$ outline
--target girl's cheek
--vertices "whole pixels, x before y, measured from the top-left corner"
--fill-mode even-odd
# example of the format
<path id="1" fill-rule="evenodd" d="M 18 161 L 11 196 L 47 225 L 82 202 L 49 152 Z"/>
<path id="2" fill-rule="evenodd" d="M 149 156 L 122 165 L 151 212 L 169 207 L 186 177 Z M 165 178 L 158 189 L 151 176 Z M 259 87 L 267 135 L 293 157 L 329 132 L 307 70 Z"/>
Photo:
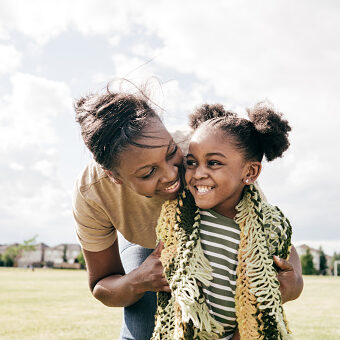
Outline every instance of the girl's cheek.
<path id="1" fill-rule="evenodd" d="M 185 180 L 188 185 L 192 176 L 191 171 L 188 169 L 186 169 L 185 172 Z"/>

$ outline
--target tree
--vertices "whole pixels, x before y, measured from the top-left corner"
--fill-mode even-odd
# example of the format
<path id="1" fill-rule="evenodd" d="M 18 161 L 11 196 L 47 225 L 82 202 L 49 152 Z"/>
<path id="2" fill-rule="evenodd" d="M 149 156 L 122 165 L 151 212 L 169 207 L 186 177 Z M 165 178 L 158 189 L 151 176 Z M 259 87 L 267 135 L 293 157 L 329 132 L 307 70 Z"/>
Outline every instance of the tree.
<path id="1" fill-rule="evenodd" d="M 309 248 L 307 248 L 307 250 L 305 254 L 301 256 L 301 260 L 302 272 L 303 275 L 312 275 L 316 273 L 313 262 L 313 257 L 311 253 Z"/>
<path id="2" fill-rule="evenodd" d="M 4 266 L 11 267 L 17 264 L 15 263 L 24 251 L 32 251 L 36 249 L 36 244 L 35 246 L 37 235 L 32 238 L 23 242 L 23 244 L 17 244 L 7 247 L 3 254 L 2 255 L 2 259 Z"/>
<path id="3" fill-rule="evenodd" d="M 333 275 L 334 273 L 334 263 L 335 261 L 339 261 L 340 259 L 340 253 L 338 253 L 334 252 L 331 262 L 331 267 Z M 337 272 L 339 276 L 340 274 L 340 264 L 338 264 L 338 267 L 337 270 L 338 268 Z"/>
<path id="4" fill-rule="evenodd" d="M 67 262 L 67 246 L 68 245 L 64 244 L 63 251 L 63 262 Z"/>
<path id="5" fill-rule="evenodd" d="M 76 262 L 80 263 L 81 267 L 82 268 L 86 268 L 86 264 L 85 261 L 82 250 L 78 255 L 76 259 Z"/>
<path id="6" fill-rule="evenodd" d="M 319 269 L 319 274 L 322 275 L 326 275 L 327 273 L 327 268 L 328 268 L 326 255 L 325 254 L 323 251 L 321 246 L 320 245 L 319 252 L 319 264 L 320 262 Z"/>

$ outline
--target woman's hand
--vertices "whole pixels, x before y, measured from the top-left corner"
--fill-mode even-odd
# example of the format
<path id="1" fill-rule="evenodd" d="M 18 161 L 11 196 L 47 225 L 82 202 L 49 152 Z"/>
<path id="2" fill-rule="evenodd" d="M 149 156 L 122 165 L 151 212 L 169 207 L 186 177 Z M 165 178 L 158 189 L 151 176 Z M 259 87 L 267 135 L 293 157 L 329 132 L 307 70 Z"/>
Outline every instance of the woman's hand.
<path id="1" fill-rule="evenodd" d="M 141 266 L 125 275 L 121 261 L 118 248 L 118 241 L 116 240 L 112 246 L 102 251 L 94 252 L 83 250 L 88 274 L 90 288 L 94 297 L 106 305 L 113 307 L 128 306 L 136 302 L 143 296 L 146 291 L 164 291 L 171 292 L 163 273 L 163 268 L 160 260 L 160 256 L 164 246 L 161 242 L 144 262 Z"/>
<path id="2" fill-rule="evenodd" d="M 231 340 L 240 340 L 240 334 L 238 328 L 236 328 L 236 330 Z"/>
<path id="3" fill-rule="evenodd" d="M 294 246 L 292 246 L 289 262 L 285 260 L 274 255 L 274 262 L 279 268 L 278 275 L 278 279 L 280 283 L 280 290 L 282 299 L 282 303 L 293 300 L 297 299 L 300 295 L 302 291 L 303 287 L 303 282 L 301 266 L 300 260 L 296 250 Z"/>
<path id="4" fill-rule="evenodd" d="M 163 268 L 162 264 L 160 260 L 161 253 L 164 247 L 163 243 L 160 241 L 156 248 L 154 250 L 142 264 L 139 268 L 135 269 L 136 282 L 135 287 L 137 292 L 141 292 L 152 291 L 156 292 L 163 291 L 170 292 L 170 288 L 166 279 L 163 272 Z"/>

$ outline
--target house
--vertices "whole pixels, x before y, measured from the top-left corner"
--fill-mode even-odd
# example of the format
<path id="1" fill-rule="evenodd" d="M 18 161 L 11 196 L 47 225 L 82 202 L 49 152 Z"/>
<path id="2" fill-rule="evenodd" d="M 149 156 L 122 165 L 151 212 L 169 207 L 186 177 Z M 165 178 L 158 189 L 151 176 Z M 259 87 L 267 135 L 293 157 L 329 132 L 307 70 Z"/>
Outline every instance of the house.
<path id="1" fill-rule="evenodd" d="M 295 247 L 299 256 L 305 255 L 307 251 L 308 248 L 313 258 L 314 269 L 315 268 L 318 272 L 320 269 L 320 250 L 307 246 L 309 245 L 303 244 Z M 331 263 L 332 257 L 328 255 L 324 255 L 326 256 L 327 264 L 327 274 L 330 275 L 331 273 L 330 269 L 331 267 Z"/>
<path id="2" fill-rule="evenodd" d="M 76 244 L 62 244 L 52 247 L 50 247 L 44 243 L 40 243 L 35 245 L 35 250 L 29 251 L 23 251 L 20 255 L 16 260 L 16 265 L 19 267 L 43 267 L 66 268 L 80 268 L 80 264 L 78 263 L 77 258 L 81 250 L 80 245 Z M 19 244 L 13 244 L 11 245 L 0 245 L 0 255 L 9 247 Z"/>
<path id="3" fill-rule="evenodd" d="M 35 245 L 35 250 L 29 251 L 25 251 L 18 257 L 17 262 L 17 266 L 20 267 L 27 267 L 32 266 L 39 267 L 44 261 L 44 255 L 45 249 L 49 247 L 47 245 L 43 243 L 38 243 L 40 244 Z"/>

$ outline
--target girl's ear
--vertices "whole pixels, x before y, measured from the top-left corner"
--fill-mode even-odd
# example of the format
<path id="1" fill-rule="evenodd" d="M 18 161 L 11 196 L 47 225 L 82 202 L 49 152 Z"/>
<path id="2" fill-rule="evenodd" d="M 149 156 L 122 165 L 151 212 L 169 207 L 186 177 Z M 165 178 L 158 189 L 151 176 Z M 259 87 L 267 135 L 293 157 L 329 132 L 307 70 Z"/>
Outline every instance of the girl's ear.
<path id="1" fill-rule="evenodd" d="M 119 184 L 119 185 L 123 183 L 123 182 L 118 176 L 114 175 L 112 171 L 108 170 L 104 170 L 106 174 L 107 174 L 111 181 L 115 183 L 115 184 Z"/>
<path id="2" fill-rule="evenodd" d="M 247 166 L 247 170 L 245 175 L 243 178 L 243 182 L 247 185 L 253 184 L 256 180 L 260 174 L 262 167 L 262 166 L 261 162 L 257 162 L 249 162 L 249 164 Z"/>

